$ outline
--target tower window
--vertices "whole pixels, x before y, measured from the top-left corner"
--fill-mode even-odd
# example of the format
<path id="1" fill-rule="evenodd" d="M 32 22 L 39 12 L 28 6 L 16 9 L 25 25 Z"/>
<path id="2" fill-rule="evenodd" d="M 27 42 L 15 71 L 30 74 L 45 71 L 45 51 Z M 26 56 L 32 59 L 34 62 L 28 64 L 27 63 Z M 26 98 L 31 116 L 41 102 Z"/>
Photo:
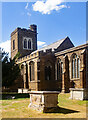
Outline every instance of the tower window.
<path id="1" fill-rule="evenodd" d="M 23 40 L 23 49 L 33 50 L 32 49 L 32 39 L 27 37 L 24 37 Z"/>
<path id="2" fill-rule="evenodd" d="M 29 38 L 28 43 L 28 49 L 31 49 L 31 42 Z"/>
<path id="3" fill-rule="evenodd" d="M 27 48 L 27 41 L 28 40 L 24 39 L 24 48 Z"/>
<path id="4" fill-rule="evenodd" d="M 13 51 L 15 48 L 15 40 L 13 40 Z"/>

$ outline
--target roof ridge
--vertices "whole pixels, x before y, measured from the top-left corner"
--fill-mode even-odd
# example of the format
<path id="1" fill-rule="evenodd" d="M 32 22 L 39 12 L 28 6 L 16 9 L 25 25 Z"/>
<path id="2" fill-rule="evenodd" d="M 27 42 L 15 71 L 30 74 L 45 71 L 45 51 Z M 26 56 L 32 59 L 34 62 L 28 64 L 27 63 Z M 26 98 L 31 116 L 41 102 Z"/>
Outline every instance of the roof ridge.
<path id="1" fill-rule="evenodd" d="M 39 50 L 40 50 L 51 45 L 60 41 L 63 40 L 63 41 L 67 38 L 69 37 L 67 35 L 65 38 L 58 40 L 57 41 L 45 46 L 45 47 L 40 48 Z"/>

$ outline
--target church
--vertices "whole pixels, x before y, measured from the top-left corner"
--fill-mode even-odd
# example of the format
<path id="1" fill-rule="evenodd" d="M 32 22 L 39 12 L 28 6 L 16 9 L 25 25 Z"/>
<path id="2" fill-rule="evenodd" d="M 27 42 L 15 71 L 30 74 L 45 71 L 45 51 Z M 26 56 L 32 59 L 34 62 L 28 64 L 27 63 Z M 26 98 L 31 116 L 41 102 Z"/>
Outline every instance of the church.
<path id="1" fill-rule="evenodd" d="M 88 81 L 87 82 L 88 72 L 88 43 L 75 47 L 73 43 L 71 41 L 69 37 L 59 40 L 53 43 L 38 50 L 37 49 L 37 26 L 33 24 L 31 26 L 30 24 L 30 29 L 18 28 L 15 29 L 11 34 L 11 59 L 13 59 L 15 55 L 19 52 L 21 55 L 21 57 L 15 62 L 20 65 L 21 75 L 22 76 L 19 80 L 18 82 L 21 83 L 17 87 L 20 89 L 28 90 L 33 91 L 59 91 L 65 93 L 71 93 L 71 99 L 82 99 L 80 100 L 86 99 L 87 95 Z"/>

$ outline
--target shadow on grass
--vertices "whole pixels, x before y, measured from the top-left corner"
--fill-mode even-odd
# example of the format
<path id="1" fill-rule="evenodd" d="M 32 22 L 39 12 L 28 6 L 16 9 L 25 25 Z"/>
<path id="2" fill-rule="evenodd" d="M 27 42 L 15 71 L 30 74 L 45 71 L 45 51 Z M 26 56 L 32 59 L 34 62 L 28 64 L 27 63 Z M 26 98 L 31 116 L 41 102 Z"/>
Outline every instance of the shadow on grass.
<path id="1" fill-rule="evenodd" d="M 29 94 L 27 93 L 18 93 L 16 94 L 2 94 L 2 100 L 9 100 L 14 99 L 25 98 L 29 98 Z"/>
<path id="2" fill-rule="evenodd" d="M 46 109 L 48 108 L 45 109 L 44 113 L 59 113 L 66 114 L 73 113 L 77 113 L 81 111 L 79 111 L 73 110 L 60 107 L 56 107 L 58 108 L 50 108 Z"/>

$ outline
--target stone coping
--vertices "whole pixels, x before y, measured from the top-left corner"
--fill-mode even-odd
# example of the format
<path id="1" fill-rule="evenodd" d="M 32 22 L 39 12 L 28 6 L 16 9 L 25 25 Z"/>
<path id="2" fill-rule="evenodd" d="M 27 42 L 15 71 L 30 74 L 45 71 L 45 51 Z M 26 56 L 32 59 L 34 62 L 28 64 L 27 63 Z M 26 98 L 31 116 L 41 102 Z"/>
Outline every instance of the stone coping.
<path id="1" fill-rule="evenodd" d="M 61 92 L 59 91 L 28 91 L 28 93 L 33 94 L 59 94 Z"/>
<path id="2" fill-rule="evenodd" d="M 55 56 L 61 55 L 67 53 L 68 53 L 82 49 L 86 49 L 84 48 L 88 47 L 88 43 L 82 45 L 80 45 L 76 47 L 74 47 L 60 51 L 56 53 L 55 52 Z"/>
<path id="3" fill-rule="evenodd" d="M 79 91 L 88 90 L 88 89 L 84 88 L 70 88 L 71 91 L 76 91 L 74 90 Z"/>

